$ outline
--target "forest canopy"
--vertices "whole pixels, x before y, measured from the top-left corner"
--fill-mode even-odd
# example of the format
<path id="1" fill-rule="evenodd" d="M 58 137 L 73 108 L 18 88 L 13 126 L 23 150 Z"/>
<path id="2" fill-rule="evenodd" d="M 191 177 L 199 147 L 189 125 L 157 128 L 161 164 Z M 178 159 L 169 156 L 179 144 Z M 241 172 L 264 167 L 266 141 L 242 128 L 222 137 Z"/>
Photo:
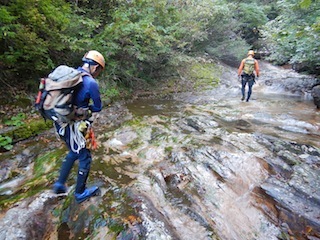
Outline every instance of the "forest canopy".
<path id="1" fill-rule="evenodd" d="M 303 65 L 308 72 L 319 73 L 319 54 L 320 8 L 319 0 L 248 0 L 244 1 L 228 0 L 112 0 L 108 1 L 92 0 L 76 0 L 70 1 L 54 0 L 0 0 L 0 80 L 2 85 L 16 82 L 29 89 L 37 85 L 39 77 L 47 74 L 58 64 L 67 64 L 75 67 L 80 65 L 83 54 L 90 49 L 97 49 L 107 58 L 107 65 L 103 78 L 125 86 L 132 87 L 135 81 L 149 81 L 159 79 L 167 73 L 174 73 L 175 67 L 195 56 L 208 56 L 235 66 L 250 48 L 264 54 L 267 59 L 277 64 Z"/>

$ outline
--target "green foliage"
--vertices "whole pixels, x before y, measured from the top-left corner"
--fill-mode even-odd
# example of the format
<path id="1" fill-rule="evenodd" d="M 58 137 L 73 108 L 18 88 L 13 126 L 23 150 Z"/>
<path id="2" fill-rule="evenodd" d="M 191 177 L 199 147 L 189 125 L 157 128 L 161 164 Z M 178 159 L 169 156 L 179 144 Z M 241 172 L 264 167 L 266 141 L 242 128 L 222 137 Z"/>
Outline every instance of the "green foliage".
<path id="1" fill-rule="evenodd" d="M 302 0 L 300 3 L 300 7 L 302 8 L 306 8 L 305 9 L 310 7 L 310 6 L 312 2 L 312 0 Z"/>
<path id="2" fill-rule="evenodd" d="M 7 119 L 4 123 L 9 126 L 21 126 L 25 124 L 23 121 L 26 119 L 26 115 L 23 113 L 19 113 L 18 115 L 11 117 L 8 121 Z"/>
<path id="3" fill-rule="evenodd" d="M 194 23 L 200 23 L 200 27 L 198 27 L 198 32 L 201 37 L 202 38 L 194 39 L 194 46 L 193 50 L 200 52 L 206 51 L 211 57 L 222 60 L 232 65 L 240 60 L 244 53 L 250 46 L 241 38 L 240 34 L 236 34 L 240 31 L 237 14 L 237 5 L 230 3 L 226 3 L 226 1 L 221 0 L 219 1 L 204 1 L 194 9 L 190 9 L 186 15 L 185 21 L 190 21 Z"/>
<path id="4" fill-rule="evenodd" d="M 27 124 L 24 124 L 15 128 L 4 133 L 3 136 L 8 137 L 14 142 L 14 143 L 22 140 L 27 139 L 38 134 L 43 131 L 52 128 L 52 121 L 46 121 L 46 122 L 42 119 L 38 119 L 40 120 L 35 120 Z"/>
<path id="5" fill-rule="evenodd" d="M 116 98 L 120 96 L 120 92 L 119 88 L 115 82 L 113 81 L 109 81 L 107 82 L 102 83 L 104 84 L 100 84 L 100 92 L 102 96 L 102 98 L 111 99 L 112 99 Z"/>
<path id="6" fill-rule="evenodd" d="M 52 68 L 54 66 L 58 53 L 66 49 L 66 45 L 62 42 L 62 32 L 65 30 L 69 23 L 68 17 L 70 13 L 70 7 L 62 0 L 44 0 L 40 1 L 36 0 L 17 0 L 15 1 L 10 1 L 7 5 L 1 6 L 0 10 L 1 14 L 0 29 L 0 58 L 2 73 L 0 77 L 4 77 L 4 73 L 24 74 L 25 78 L 36 73 L 47 71 L 48 67 Z M 24 83 L 20 81 L 21 76 L 17 79 L 20 84 Z"/>
<path id="7" fill-rule="evenodd" d="M 107 61 L 106 70 L 100 78 L 114 81 L 117 85 L 131 88 L 144 82 L 153 83 L 165 76 L 177 75 L 177 66 L 184 62 L 183 56 L 200 56 L 205 52 L 213 57 L 234 65 L 240 60 L 248 49 L 253 47 L 257 49 L 267 46 L 271 54 L 270 59 L 278 63 L 305 63 L 317 69 L 319 61 L 319 43 L 318 39 L 320 27 L 319 8 L 318 0 L 242 0 L 187 0 L 183 1 L 151 0 L 113 0 L 107 1 L 91 0 L 74 1 L 54 0 L 18 0 L 14 1 L 5 1 L 0 7 L 0 81 L 7 83 L 19 83 L 19 87 L 37 85 L 39 77 L 45 75 L 59 64 L 80 65 L 83 54 L 90 49 L 95 49 L 103 53 Z M 103 89 L 105 96 L 118 96 L 117 86 Z M 266 24 L 263 29 L 264 43 L 260 41 L 262 27 Z"/>
<path id="8" fill-rule="evenodd" d="M 308 66 L 310 72 L 320 72 L 320 56 L 319 52 L 320 46 L 319 37 L 320 27 L 320 8 L 316 1 L 300 0 L 281 0 L 283 1 L 278 1 L 281 12 L 280 16 L 266 24 L 264 32 L 265 41 L 271 53 L 269 60 L 273 61 L 278 64 L 283 64 L 287 63 L 296 64 L 303 64 Z"/>
<path id="9" fill-rule="evenodd" d="M 118 89 L 114 88 L 110 88 L 112 89 L 106 89 L 104 93 L 106 97 L 111 98 L 118 97 L 120 93 L 119 93 Z"/>
<path id="10" fill-rule="evenodd" d="M 260 27 L 264 25 L 268 20 L 263 8 L 256 3 L 240 3 L 238 7 L 238 13 L 237 18 L 239 19 L 240 25 L 241 30 L 243 38 L 246 39 L 247 42 L 252 45 L 259 39 L 260 35 Z"/>
<path id="11" fill-rule="evenodd" d="M 176 28 L 173 24 L 177 14 L 175 9 L 167 5 L 165 1 L 138 0 L 129 2 L 125 1 L 119 1 L 119 5 L 111 13 L 112 20 L 109 24 L 105 25 L 104 30 L 99 34 L 95 40 L 96 45 L 105 52 L 108 58 L 108 72 L 109 76 L 123 83 L 128 86 L 132 86 L 134 80 L 142 78 L 147 80 L 153 77 L 157 71 L 165 66 L 166 59 L 172 54 L 172 47 L 176 42 L 174 35 Z"/>
<path id="12" fill-rule="evenodd" d="M 92 37 L 97 34 L 97 29 L 101 28 L 101 20 L 99 19 L 97 13 L 94 17 L 90 18 L 91 14 L 87 14 L 86 10 L 81 9 L 74 5 L 73 10 L 73 14 L 70 14 L 70 21 L 66 29 L 65 33 L 62 37 L 63 42 L 67 45 L 72 53 L 63 60 L 67 61 L 70 65 L 80 61 L 85 52 L 91 49 L 95 49 L 94 42 L 92 41 Z"/>
<path id="13" fill-rule="evenodd" d="M 126 86 L 132 87 L 143 80 L 151 81 L 166 72 L 170 74 L 175 73 L 174 65 L 179 65 L 179 63 L 171 60 L 180 53 L 193 54 L 203 53 L 204 49 L 215 57 L 230 56 L 239 55 L 239 45 L 244 47 L 246 52 L 248 47 L 239 37 L 235 36 L 234 32 L 237 28 L 236 22 L 232 18 L 233 15 L 228 5 L 226 5 L 224 0 L 216 1 L 205 0 L 199 1 L 188 0 L 182 3 L 178 2 L 174 2 L 145 0 L 136 0 L 134 1 L 119 1 L 117 6 L 110 13 L 111 21 L 104 28 L 101 32 L 95 39 L 95 45 L 99 47 L 102 51 L 106 53 L 108 60 L 108 78 L 112 78 Z M 234 44 L 237 40 L 238 44 Z"/>
<path id="14" fill-rule="evenodd" d="M 9 136 L 4 136 L 0 135 L 0 148 L 3 148 L 7 150 L 11 150 L 13 146 L 12 143 L 12 138 L 8 137 Z"/>

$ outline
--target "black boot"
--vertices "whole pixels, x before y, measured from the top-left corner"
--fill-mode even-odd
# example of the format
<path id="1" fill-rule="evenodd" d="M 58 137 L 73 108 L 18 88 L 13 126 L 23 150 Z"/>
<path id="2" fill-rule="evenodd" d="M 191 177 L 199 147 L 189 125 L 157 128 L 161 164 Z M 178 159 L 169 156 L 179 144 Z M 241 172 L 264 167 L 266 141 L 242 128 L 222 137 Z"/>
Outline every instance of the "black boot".
<path id="1" fill-rule="evenodd" d="M 89 171 L 90 170 L 83 169 L 79 169 L 78 174 L 77 182 L 75 192 L 75 198 L 78 204 L 86 200 L 92 196 L 94 196 L 98 194 L 99 192 L 99 188 L 95 186 L 91 187 L 86 189 L 86 182 L 88 177 Z"/>

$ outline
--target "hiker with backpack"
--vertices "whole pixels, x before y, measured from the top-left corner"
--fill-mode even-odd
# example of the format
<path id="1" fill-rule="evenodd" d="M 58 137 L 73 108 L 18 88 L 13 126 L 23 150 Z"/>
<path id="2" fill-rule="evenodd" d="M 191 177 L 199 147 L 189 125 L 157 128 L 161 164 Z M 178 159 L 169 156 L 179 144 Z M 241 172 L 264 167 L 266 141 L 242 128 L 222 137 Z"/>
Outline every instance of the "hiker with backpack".
<path id="1" fill-rule="evenodd" d="M 92 121 L 90 119 L 93 113 L 101 111 L 102 106 L 98 84 L 95 79 L 105 67 L 105 60 L 102 54 L 95 50 L 91 50 L 86 53 L 82 59 L 83 65 L 75 70 L 81 75 L 82 79 L 81 83 L 76 86 L 72 91 L 72 106 L 75 110 L 72 115 L 73 117 L 72 121 L 66 123 L 61 121 L 60 115 L 55 118 L 51 117 L 54 121 L 57 132 L 60 138 L 64 140 L 69 150 L 69 152 L 62 163 L 58 180 L 53 184 L 53 191 L 57 194 L 66 193 L 67 189 L 65 184 L 75 161 L 78 160 L 78 167 L 77 178 L 74 196 L 77 203 L 81 203 L 87 199 L 98 194 L 100 190 L 96 185 L 86 189 L 86 184 L 89 173 L 92 160 L 90 149 L 87 145 L 86 136 L 91 128 Z M 56 106 L 55 108 L 60 108 Z"/>
<path id="2" fill-rule="evenodd" d="M 252 88 L 255 82 L 255 78 L 257 77 L 258 78 L 260 73 L 259 70 L 259 66 L 258 62 L 254 57 L 254 52 L 255 51 L 251 50 L 247 53 L 248 57 L 242 60 L 240 65 L 238 69 L 238 79 L 241 80 L 242 87 L 241 92 L 242 90 L 242 96 L 241 100 L 244 101 L 245 99 L 245 88 L 248 83 L 248 92 L 246 100 L 246 102 L 248 102 L 251 96 L 252 92 Z"/>

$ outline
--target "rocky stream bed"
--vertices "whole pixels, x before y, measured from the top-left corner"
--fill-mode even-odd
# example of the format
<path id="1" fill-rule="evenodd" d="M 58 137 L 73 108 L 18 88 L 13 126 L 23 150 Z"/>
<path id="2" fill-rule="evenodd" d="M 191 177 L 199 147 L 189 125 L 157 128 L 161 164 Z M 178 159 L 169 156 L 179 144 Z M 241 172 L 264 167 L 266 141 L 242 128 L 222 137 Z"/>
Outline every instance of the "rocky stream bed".
<path id="1" fill-rule="evenodd" d="M 117 102 L 103 110 L 94 125 L 100 148 L 93 153 L 93 164 L 88 183 L 100 186 L 102 194 L 81 204 L 76 204 L 73 198 L 76 167 L 69 178 L 69 193 L 57 196 L 50 191 L 57 176 L 60 164 L 66 153 L 64 145 L 56 139 L 52 129 L 28 140 L 17 143 L 12 151 L 1 154 L 0 167 L 0 240 L 25 239 L 104 239 L 131 240 L 135 239 L 170 240 L 221 239 L 225 240 L 320 239 L 320 113 L 313 103 L 309 89 L 316 82 L 313 77 L 300 74 L 262 62 L 260 79 L 254 87 L 251 102 L 240 102 L 240 91 L 235 69 L 223 66 L 219 86 L 205 91 L 177 93 L 166 99 L 139 98 L 129 102 Z"/>

